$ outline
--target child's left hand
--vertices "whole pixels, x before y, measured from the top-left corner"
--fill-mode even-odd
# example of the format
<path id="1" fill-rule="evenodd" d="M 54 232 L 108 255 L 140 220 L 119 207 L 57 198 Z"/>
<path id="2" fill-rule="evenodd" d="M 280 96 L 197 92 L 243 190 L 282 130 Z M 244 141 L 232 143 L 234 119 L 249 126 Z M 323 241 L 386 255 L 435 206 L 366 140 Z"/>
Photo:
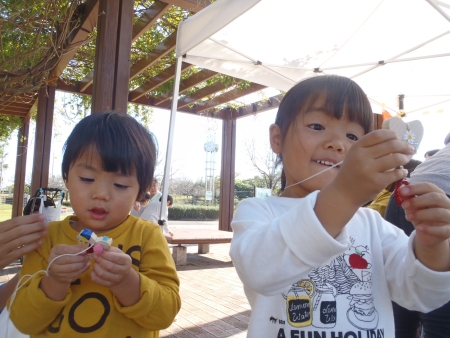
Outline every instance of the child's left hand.
<path id="1" fill-rule="evenodd" d="M 432 248 L 442 243 L 450 238 L 450 200 L 442 190 L 435 185 L 430 183 L 418 183 L 400 187 L 399 192 L 404 201 L 402 205 L 405 211 L 405 216 L 414 226 L 416 230 L 416 237 L 418 242 L 425 247 Z"/>
<path id="2" fill-rule="evenodd" d="M 95 262 L 93 270 L 91 272 L 91 277 L 92 281 L 99 285 L 111 288 L 121 284 L 129 276 L 131 268 L 131 257 L 116 247 L 112 247 L 108 250 L 104 250 L 101 254 L 96 254 L 93 256 Z"/>

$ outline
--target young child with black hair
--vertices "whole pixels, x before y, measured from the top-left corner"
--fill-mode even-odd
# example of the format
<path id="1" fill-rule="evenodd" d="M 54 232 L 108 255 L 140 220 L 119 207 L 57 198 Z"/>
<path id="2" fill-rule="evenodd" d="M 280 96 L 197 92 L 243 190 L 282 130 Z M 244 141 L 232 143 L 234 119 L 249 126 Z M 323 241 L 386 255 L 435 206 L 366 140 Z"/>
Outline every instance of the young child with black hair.
<path id="1" fill-rule="evenodd" d="M 34 337 L 85 337 L 89 334 L 94 337 L 159 337 L 159 331 L 170 326 L 181 305 L 179 293 L 179 279 L 166 241 L 159 226 L 133 216 L 129 212 L 135 201 L 140 199 L 152 182 L 157 150 L 153 136 L 133 118 L 125 114 L 110 112 L 89 115 L 76 125 L 66 142 L 62 165 L 62 173 L 71 197 L 71 203 L 76 216 L 70 216 L 62 221 L 49 223 L 48 234 L 41 247 L 26 255 L 19 276 L 32 275 L 9 300 L 11 320 L 19 330 Z M 112 247 L 91 257 L 78 245 L 77 237 L 83 229 L 89 229 L 101 237 L 107 236 L 113 240 Z"/>
<path id="2" fill-rule="evenodd" d="M 406 142 L 397 139 L 395 132 L 390 130 L 377 130 L 372 132 L 373 118 L 370 103 L 361 88 L 353 81 L 344 77 L 327 75 L 314 77 L 301 82 L 288 91 L 281 102 L 275 122 L 270 128 L 271 147 L 283 163 L 282 195 L 264 200 L 256 198 L 245 199 L 238 206 L 231 225 L 234 232 L 230 253 L 252 309 L 247 337 L 288 338 L 339 338 L 394 337 L 392 299 L 408 308 L 430 311 L 450 300 L 450 245 L 450 201 L 441 189 L 430 183 L 410 184 L 399 189 L 407 217 L 415 224 L 416 232 L 409 238 L 400 230 L 388 223 L 375 211 L 361 206 L 373 199 L 383 187 L 406 176 L 406 170 L 398 167 L 408 162 L 408 156 L 414 153 L 413 147 Z"/>

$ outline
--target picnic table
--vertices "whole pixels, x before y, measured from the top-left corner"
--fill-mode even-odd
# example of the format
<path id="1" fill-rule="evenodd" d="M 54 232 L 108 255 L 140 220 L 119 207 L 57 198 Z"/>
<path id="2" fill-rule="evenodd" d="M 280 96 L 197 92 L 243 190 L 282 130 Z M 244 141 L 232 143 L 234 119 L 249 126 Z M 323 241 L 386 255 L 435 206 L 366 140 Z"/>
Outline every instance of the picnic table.
<path id="1" fill-rule="evenodd" d="M 187 259 L 187 248 L 182 244 L 198 244 L 198 254 L 207 254 L 210 250 L 210 244 L 226 243 L 230 243 L 233 236 L 232 232 L 208 229 L 178 229 L 174 230 L 174 236 L 165 235 L 168 244 L 174 244 L 173 251 L 172 255 L 176 265 L 186 265 Z"/>

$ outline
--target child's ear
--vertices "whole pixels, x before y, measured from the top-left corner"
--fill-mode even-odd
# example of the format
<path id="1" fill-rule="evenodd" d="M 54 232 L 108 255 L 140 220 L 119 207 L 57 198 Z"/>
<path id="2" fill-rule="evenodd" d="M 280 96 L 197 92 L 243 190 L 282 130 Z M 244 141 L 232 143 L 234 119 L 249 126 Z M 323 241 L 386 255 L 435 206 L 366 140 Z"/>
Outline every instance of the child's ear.
<path id="1" fill-rule="evenodd" d="M 280 128 L 279 126 L 275 124 L 271 124 L 269 129 L 270 139 L 270 143 L 272 150 L 275 154 L 280 154 L 281 152 L 282 147 L 281 136 Z"/>

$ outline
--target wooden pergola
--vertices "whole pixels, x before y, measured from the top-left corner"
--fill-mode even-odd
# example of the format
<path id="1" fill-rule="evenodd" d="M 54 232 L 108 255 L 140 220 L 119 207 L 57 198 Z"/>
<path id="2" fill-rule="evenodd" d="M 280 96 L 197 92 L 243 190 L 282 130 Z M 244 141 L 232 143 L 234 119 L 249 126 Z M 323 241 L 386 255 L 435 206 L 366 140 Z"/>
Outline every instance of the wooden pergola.
<path id="1" fill-rule="evenodd" d="M 86 40 L 95 27 L 97 27 L 94 68 L 81 80 L 68 83 L 59 77 L 78 50 L 73 49 L 62 57 L 57 65 L 52 71 L 49 83 L 35 93 L 27 93 L 27 100 L 17 97 L 6 105 L 0 105 L 0 114 L 12 115 L 21 117 L 23 122 L 18 133 L 18 140 L 12 217 L 22 216 L 26 165 L 25 153 L 28 145 L 29 123 L 32 110 L 37 107 L 35 144 L 31 188 L 32 192 L 48 185 L 55 90 L 92 96 L 92 113 L 108 110 L 126 112 L 128 103 L 143 105 L 163 109 L 169 111 L 173 97 L 171 92 L 161 96 L 153 97 L 151 92 L 175 77 L 175 64 L 171 65 L 135 89 L 129 90 L 129 82 L 174 50 L 176 42 L 176 30 L 171 34 L 146 56 L 132 63 L 130 59 L 132 44 L 173 6 L 177 6 L 194 14 L 210 4 L 210 0 L 155 0 L 151 6 L 137 18 L 134 17 L 134 0 L 85 0 L 79 7 L 76 13 L 79 25 L 68 40 L 67 44 L 77 45 Z M 219 229 L 229 231 L 234 208 L 234 193 L 236 134 L 236 122 L 238 118 L 276 108 L 281 100 L 281 95 L 235 109 L 229 107 L 218 111 L 216 107 L 266 88 L 260 84 L 250 83 L 244 90 L 234 86 L 215 82 L 196 91 L 191 95 L 178 98 L 178 111 L 198 116 L 215 109 L 214 118 L 222 119 L 222 145 Z M 203 69 L 182 81 L 179 90 L 181 94 L 217 75 L 214 71 Z M 375 115 L 375 127 L 379 129 L 381 122 L 381 115 Z M 183 62 L 182 71 L 188 70 L 193 65 Z M 204 100 L 214 94 L 214 100 Z"/>

